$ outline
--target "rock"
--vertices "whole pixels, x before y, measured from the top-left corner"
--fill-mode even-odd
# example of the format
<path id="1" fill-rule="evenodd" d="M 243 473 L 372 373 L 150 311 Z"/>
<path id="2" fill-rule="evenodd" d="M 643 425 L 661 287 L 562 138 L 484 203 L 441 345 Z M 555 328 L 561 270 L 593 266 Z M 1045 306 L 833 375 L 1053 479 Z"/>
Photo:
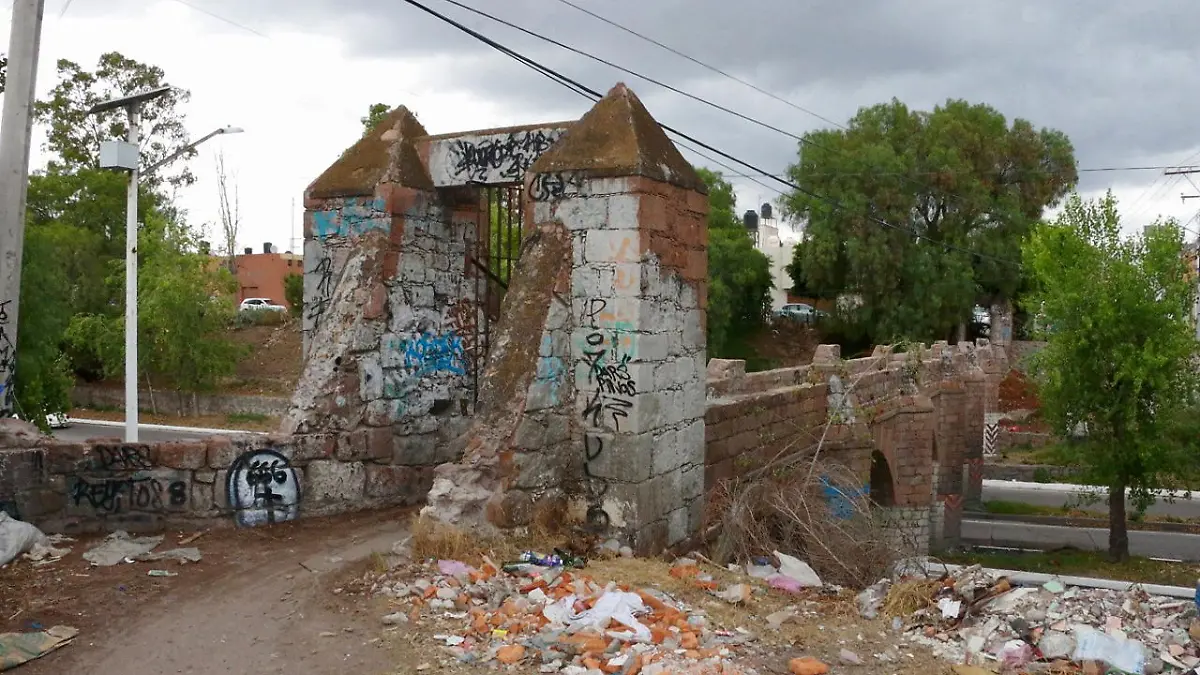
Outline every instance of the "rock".
<path id="1" fill-rule="evenodd" d="M 828 665 L 812 657 L 792 658 L 789 663 L 789 671 L 794 675 L 826 675 L 829 671 Z"/>
<path id="2" fill-rule="evenodd" d="M 864 665 L 862 660 L 856 653 L 844 648 L 839 651 L 839 659 L 844 663 L 852 665 Z"/>
<path id="3" fill-rule="evenodd" d="M 1075 642 L 1072 636 L 1056 631 L 1047 631 L 1043 635 L 1038 643 L 1038 648 L 1046 659 L 1054 660 L 1060 658 L 1069 658 L 1073 652 L 1075 647 Z"/>
<path id="4" fill-rule="evenodd" d="M 746 584 L 737 584 L 715 594 L 720 598 L 731 604 L 737 604 L 749 601 L 752 591 L 750 586 Z"/>
<path id="5" fill-rule="evenodd" d="M 514 664 L 519 662 L 525 657 L 525 648 L 523 645 L 516 644 L 503 646 L 497 651 L 496 658 L 499 662 L 508 665 Z"/>
<path id="6" fill-rule="evenodd" d="M 1164 664 L 1163 660 L 1157 657 L 1151 657 L 1146 660 L 1143 669 L 1143 675 L 1160 675 L 1164 668 Z"/>
<path id="7" fill-rule="evenodd" d="M 394 626 L 408 623 L 408 619 L 407 615 L 401 612 L 396 612 L 382 617 L 382 623 L 387 626 Z"/>
<path id="8" fill-rule="evenodd" d="M 628 546 L 622 546 L 619 551 L 620 556 L 623 558 L 634 558 L 633 549 Z"/>

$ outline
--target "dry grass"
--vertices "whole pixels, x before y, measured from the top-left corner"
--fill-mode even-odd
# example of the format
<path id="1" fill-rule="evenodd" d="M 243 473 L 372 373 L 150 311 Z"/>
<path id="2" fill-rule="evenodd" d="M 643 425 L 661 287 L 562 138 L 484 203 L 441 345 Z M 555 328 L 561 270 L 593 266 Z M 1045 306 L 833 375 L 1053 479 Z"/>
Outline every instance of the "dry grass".
<path id="1" fill-rule="evenodd" d="M 866 586 L 886 575 L 894 562 L 913 553 L 916 544 L 896 529 L 887 512 L 874 508 L 860 486 L 862 481 L 844 466 L 830 463 L 818 463 L 812 466 L 784 468 L 754 480 L 726 483 L 720 486 L 715 499 L 721 514 L 722 531 L 716 547 L 717 560 L 744 560 L 778 550 L 805 560 L 826 582 L 858 588 Z M 840 501 L 836 509 L 830 503 L 831 490 Z"/>
<path id="2" fill-rule="evenodd" d="M 463 560 L 477 557 L 486 547 L 480 538 L 455 525 L 424 516 L 417 515 L 413 519 L 411 526 L 411 544 L 414 557 L 418 559 L 431 559 Z"/>
<path id="3" fill-rule="evenodd" d="M 885 615 L 890 616 L 908 617 L 917 611 L 933 605 L 937 593 L 942 586 L 941 582 L 936 580 L 914 579 L 897 582 L 891 585 L 884 600 L 882 608 Z"/>

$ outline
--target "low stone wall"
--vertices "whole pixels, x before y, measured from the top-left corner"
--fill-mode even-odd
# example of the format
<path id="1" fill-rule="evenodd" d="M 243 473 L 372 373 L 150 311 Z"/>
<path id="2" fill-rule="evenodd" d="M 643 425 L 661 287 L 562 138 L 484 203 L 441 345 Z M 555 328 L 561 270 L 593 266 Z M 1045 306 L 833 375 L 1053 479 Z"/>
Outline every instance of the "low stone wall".
<path id="1" fill-rule="evenodd" d="M 998 431 L 996 445 L 997 452 L 1002 453 L 1014 450 L 1024 450 L 1041 448 L 1057 443 L 1059 438 L 1053 434 L 1032 432 L 1010 431 L 1002 427 Z"/>
<path id="2" fill-rule="evenodd" d="M 115 530 L 148 531 L 172 527 L 207 527 L 224 524 L 250 526 L 388 505 L 414 504 L 424 499 L 432 482 L 434 467 L 442 458 L 432 457 L 423 465 L 397 464 L 392 433 L 387 428 L 333 435 L 210 437 L 207 441 L 136 444 L 114 442 L 62 443 L 27 432 L 0 452 L 0 508 L 47 531 L 72 533 Z"/>
<path id="3" fill-rule="evenodd" d="M 1068 467 L 1046 465 L 1004 464 L 989 463 L 984 465 L 983 474 L 984 479 L 993 480 L 1029 482 L 1043 482 L 1047 477 L 1056 482 L 1070 482 L 1073 470 Z"/>
<path id="4" fill-rule="evenodd" d="M 144 412 L 152 412 L 151 401 L 155 402 L 156 412 L 172 414 L 184 410 L 189 414 L 212 415 L 247 414 L 281 417 L 287 412 L 290 402 L 290 398 L 280 397 L 222 394 L 202 394 L 182 393 L 172 390 L 143 390 L 139 392 L 139 409 Z M 80 384 L 74 387 L 71 393 L 71 401 L 76 407 L 124 409 L 124 389 L 117 387 Z"/>
<path id="5" fill-rule="evenodd" d="M 984 410 L 996 410 L 998 385 L 1008 368 L 1005 352 L 982 341 L 978 344 L 917 346 L 902 355 L 879 347 L 871 357 L 842 361 L 835 345 L 819 346 L 812 365 L 746 374 L 743 361 L 711 360 L 707 390 L 705 474 L 706 493 L 711 496 L 722 481 L 750 477 L 783 466 L 809 461 L 819 446 L 822 460 L 842 464 L 896 520 L 896 535 L 923 550 L 955 542 L 967 487 L 963 477 L 979 478 L 966 467 L 980 461 Z"/>

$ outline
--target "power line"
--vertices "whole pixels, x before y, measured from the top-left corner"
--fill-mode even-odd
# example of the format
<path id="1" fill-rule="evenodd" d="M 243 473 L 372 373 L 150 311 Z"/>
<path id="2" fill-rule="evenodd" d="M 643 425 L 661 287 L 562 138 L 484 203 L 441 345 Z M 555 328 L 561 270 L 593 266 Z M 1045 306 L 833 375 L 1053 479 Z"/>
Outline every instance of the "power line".
<path id="1" fill-rule="evenodd" d="M 830 119 L 791 101 L 787 100 L 750 82 L 729 73 L 715 66 L 708 64 L 663 43 L 624 26 L 567 0 L 556 0 L 575 9 L 618 29 L 655 45 L 702 67 L 739 83 L 775 100 L 839 128 L 846 129 L 844 125 Z"/>
<path id="2" fill-rule="evenodd" d="M 490 46 L 513 59 L 537 71 L 552 80 L 582 94 L 594 102 L 602 98 L 602 94 L 557 71 L 515 51 L 416 0 L 403 1 L 425 12 Z M 667 125 L 660 124 L 661 128 L 709 151 L 802 193 L 838 209 L 845 209 L 837 201 L 804 188 L 789 180 L 771 174 L 752 164 Z M 1021 268 L 1021 263 L 995 257 L 933 239 L 920 233 L 894 225 L 876 216 L 868 214 L 864 217 L 871 223 L 887 228 L 896 230 L 941 247 L 945 250 L 955 250 L 982 259 L 987 259 Z"/>

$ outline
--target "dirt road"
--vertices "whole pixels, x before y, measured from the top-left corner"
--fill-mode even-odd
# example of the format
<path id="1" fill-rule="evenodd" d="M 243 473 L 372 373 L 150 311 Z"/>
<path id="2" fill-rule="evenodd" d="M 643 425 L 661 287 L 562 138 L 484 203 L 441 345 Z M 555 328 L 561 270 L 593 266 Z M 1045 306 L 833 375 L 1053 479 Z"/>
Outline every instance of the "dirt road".
<path id="1" fill-rule="evenodd" d="M 410 513 L 391 511 L 299 521 L 270 528 L 214 530 L 195 541 L 205 558 L 198 564 L 177 566 L 173 563 L 136 563 L 96 569 L 79 557 L 95 539 L 77 542 L 70 557 L 40 568 L 23 561 L 0 570 L 0 632 L 33 630 L 66 623 L 82 630 L 72 644 L 14 671 L 20 675 L 48 675 L 67 672 L 119 672 L 125 675 L 155 675 L 167 673 L 353 673 L 380 675 L 398 672 L 398 665 L 386 642 L 378 640 L 380 612 L 370 603 L 340 594 L 340 583 L 383 561 L 372 552 L 390 550 L 394 542 L 403 537 Z M 150 568 L 166 568 L 179 576 L 164 578 L 146 576 Z M 170 533 L 159 549 L 172 548 L 184 533 Z"/>

